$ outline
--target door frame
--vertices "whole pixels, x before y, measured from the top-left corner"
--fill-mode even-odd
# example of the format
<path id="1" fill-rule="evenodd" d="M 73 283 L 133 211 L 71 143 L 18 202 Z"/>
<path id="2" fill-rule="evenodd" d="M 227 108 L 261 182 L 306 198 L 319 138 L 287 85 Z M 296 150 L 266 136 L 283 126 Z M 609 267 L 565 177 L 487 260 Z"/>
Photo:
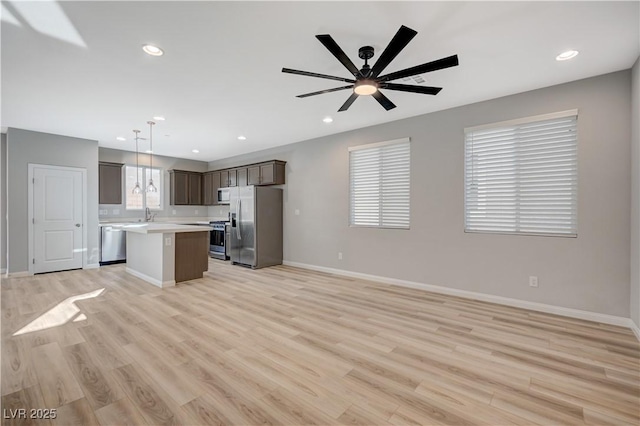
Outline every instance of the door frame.
<path id="1" fill-rule="evenodd" d="M 87 200 L 87 172 L 86 168 L 50 165 L 44 164 L 28 163 L 28 180 L 27 184 L 28 188 L 28 259 L 33 261 L 28 262 L 28 271 L 29 275 L 34 275 L 34 267 L 33 263 L 34 253 L 34 231 L 33 227 L 34 213 L 34 188 L 33 181 L 35 168 L 45 168 L 55 170 L 60 170 L 81 172 L 82 178 L 82 244 L 83 248 L 82 261 L 82 269 L 86 269 L 88 260 L 87 233 L 87 208 L 86 204 Z"/>

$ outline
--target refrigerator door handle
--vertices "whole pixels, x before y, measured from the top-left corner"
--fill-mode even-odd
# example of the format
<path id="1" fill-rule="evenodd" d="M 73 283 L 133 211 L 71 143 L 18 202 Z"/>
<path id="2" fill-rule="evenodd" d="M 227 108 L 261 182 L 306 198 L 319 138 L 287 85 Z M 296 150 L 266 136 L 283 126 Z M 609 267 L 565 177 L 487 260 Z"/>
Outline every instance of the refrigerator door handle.
<path id="1" fill-rule="evenodd" d="M 241 229 L 240 231 L 241 223 L 241 210 L 240 212 L 241 205 L 241 201 L 239 197 L 237 200 L 236 206 L 237 218 L 238 223 L 236 227 L 237 239 L 239 240 L 243 239 L 241 237 Z"/>

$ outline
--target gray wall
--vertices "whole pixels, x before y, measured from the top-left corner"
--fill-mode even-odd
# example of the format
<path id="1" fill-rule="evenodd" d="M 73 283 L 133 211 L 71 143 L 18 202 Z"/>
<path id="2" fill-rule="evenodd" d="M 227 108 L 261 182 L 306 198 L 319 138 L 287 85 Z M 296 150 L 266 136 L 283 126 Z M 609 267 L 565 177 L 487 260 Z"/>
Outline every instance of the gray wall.
<path id="1" fill-rule="evenodd" d="M 201 206 L 170 206 L 170 188 L 169 184 L 170 180 L 168 170 L 175 169 L 203 172 L 208 170 L 208 163 L 199 161 L 160 156 L 153 156 L 153 166 L 163 169 L 163 185 L 164 195 L 163 202 L 164 206 L 163 210 L 157 212 L 157 218 L 172 217 L 205 217 L 226 215 L 228 210 L 224 208 Z M 144 212 L 132 210 L 126 211 L 124 203 L 119 205 L 100 205 L 99 210 L 107 210 L 107 214 L 100 214 L 100 220 L 126 219 L 130 220 L 144 217 Z M 99 161 L 121 163 L 135 166 L 136 162 L 135 152 L 103 148 L 99 148 Z M 139 165 L 144 166 L 149 165 L 149 154 L 140 153 L 139 158 Z M 119 213 L 114 213 L 115 209 Z"/>
<path id="2" fill-rule="evenodd" d="M 85 207 L 87 212 L 87 242 L 88 264 L 95 264 L 99 262 L 98 239 L 98 142 L 90 140 L 10 128 L 7 133 L 8 188 L 8 194 L 8 273 L 23 272 L 28 270 L 28 227 L 27 223 L 28 211 L 27 195 L 28 191 L 28 163 L 85 168 L 87 172 L 87 198 Z"/>
<path id="3" fill-rule="evenodd" d="M 472 291 L 620 316 L 629 317 L 630 247 L 630 181 L 631 77 L 629 70 L 619 72 L 321 138 L 248 155 L 209 163 L 210 170 L 273 158 L 287 161 L 287 182 L 285 186 L 284 255 L 290 261 Z M 579 108 L 579 225 L 577 238 L 500 235 L 463 233 L 463 127 L 565 110 Z M 395 139 L 411 136 L 411 230 L 352 228 L 348 227 L 348 146 Z M 529 275 L 539 276 L 539 288 L 528 287 Z M 349 112 L 335 114 L 335 120 L 349 120 Z M 343 260 L 338 260 L 337 252 L 343 252 Z"/>
<path id="4" fill-rule="evenodd" d="M 7 262 L 7 225 L 6 221 L 7 213 L 7 190 L 6 147 L 6 134 L 0 134 L 0 256 L 1 264 L 0 268 L 5 271 Z"/>
<path id="5" fill-rule="evenodd" d="M 632 151 L 631 160 L 632 164 L 631 215 L 631 286 L 630 309 L 631 319 L 635 322 L 636 326 L 640 327 L 640 57 L 636 62 L 632 70 Z"/>

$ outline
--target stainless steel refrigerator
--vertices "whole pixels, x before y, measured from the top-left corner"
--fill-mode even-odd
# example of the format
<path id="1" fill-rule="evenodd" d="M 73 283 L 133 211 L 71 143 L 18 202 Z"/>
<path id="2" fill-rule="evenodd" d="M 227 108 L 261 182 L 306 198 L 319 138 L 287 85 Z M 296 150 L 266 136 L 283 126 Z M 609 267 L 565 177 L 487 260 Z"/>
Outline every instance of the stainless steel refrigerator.
<path id="1" fill-rule="evenodd" d="M 232 263 L 250 267 L 255 269 L 270 266 L 282 264 L 283 252 L 283 195 L 281 189 L 262 186 L 246 186 L 230 188 L 231 236 L 230 234 L 231 258 Z"/>

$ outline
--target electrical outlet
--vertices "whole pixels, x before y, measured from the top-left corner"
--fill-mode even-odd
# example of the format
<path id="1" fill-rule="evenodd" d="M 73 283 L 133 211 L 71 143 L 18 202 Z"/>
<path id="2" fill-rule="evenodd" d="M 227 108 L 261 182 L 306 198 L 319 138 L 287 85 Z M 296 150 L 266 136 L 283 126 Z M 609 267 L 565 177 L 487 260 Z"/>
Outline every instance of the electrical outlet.
<path id="1" fill-rule="evenodd" d="M 342 252 L 338 252 L 338 260 L 342 260 L 343 258 L 343 254 Z"/>
<path id="2" fill-rule="evenodd" d="M 171 246 L 171 237 L 167 237 L 166 239 L 165 237 L 165 246 Z"/>
<path id="3" fill-rule="evenodd" d="M 538 287 L 538 277 L 536 276 L 530 276 L 529 279 L 529 286 L 532 287 Z"/>
<path id="4" fill-rule="evenodd" d="M 199 210 L 196 209 L 195 211 L 195 215 L 198 215 L 199 211 Z"/>
<path id="5" fill-rule="evenodd" d="M 113 209 L 112 212 L 114 215 L 118 215 L 120 214 L 120 210 L 118 209 Z"/>
<path id="6" fill-rule="evenodd" d="M 102 210 L 99 210 L 99 215 L 108 215 L 108 210 L 104 209 L 100 209 Z"/>

